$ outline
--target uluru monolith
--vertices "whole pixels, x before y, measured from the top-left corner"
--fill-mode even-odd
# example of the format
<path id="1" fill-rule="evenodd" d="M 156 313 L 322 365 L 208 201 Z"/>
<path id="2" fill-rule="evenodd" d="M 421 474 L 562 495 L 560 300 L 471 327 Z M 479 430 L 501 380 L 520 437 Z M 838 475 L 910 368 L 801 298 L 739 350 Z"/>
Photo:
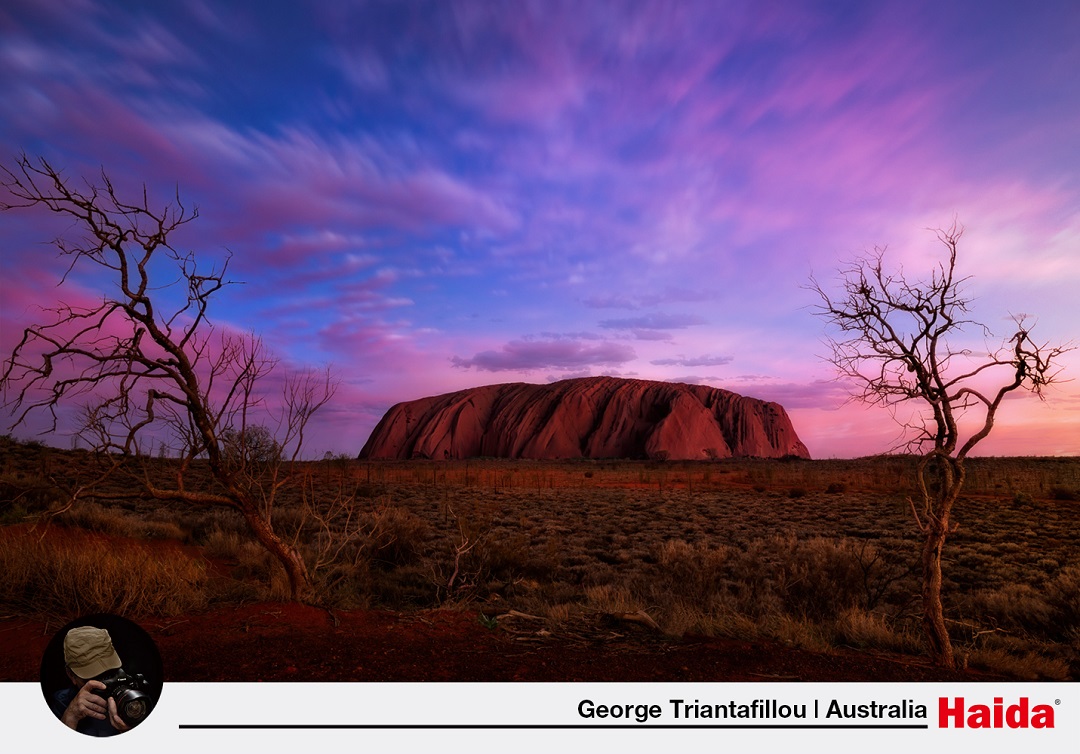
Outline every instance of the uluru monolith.
<path id="1" fill-rule="evenodd" d="M 400 403 L 389 409 L 372 433 L 360 454 L 360 459 L 460 459 L 478 457 L 540 459 L 608 458 L 702 460 L 735 457 L 777 458 L 787 456 L 810 458 L 782 406 L 709 386 L 591 376 L 545 384 L 514 383 L 491 385 Z"/>

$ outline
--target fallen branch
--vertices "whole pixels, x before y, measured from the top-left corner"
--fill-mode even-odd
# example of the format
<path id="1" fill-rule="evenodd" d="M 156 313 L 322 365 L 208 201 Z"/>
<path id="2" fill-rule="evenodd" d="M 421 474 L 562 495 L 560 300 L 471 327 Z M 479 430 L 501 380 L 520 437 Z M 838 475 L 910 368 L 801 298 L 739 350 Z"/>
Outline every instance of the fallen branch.
<path id="1" fill-rule="evenodd" d="M 647 614 L 643 609 L 633 612 L 604 613 L 601 618 L 617 622 L 638 624 L 660 633 L 661 628 L 652 617 Z"/>

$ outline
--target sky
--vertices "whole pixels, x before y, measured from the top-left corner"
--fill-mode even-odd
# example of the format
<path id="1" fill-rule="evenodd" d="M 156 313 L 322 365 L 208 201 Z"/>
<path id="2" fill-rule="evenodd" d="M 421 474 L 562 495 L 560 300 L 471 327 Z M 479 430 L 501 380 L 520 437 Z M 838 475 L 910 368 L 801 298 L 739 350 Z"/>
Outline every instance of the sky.
<path id="1" fill-rule="evenodd" d="M 814 458 L 885 453 L 896 446 L 901 429 L 887 411 L 852 403 L 830 366 L 809 277 L 835 290 L 839 267 L 877 247 L 911 278 L 925 277 L 942 256 L 931 228 L 964 225 L 958 264 L 977 319 L 995 334 L 967 333 L 975 351 L 1009 336 L 1010 315 L 1031 313 L 1038 341 L 1067 344 L 1080 335 L 1080 5 L 1072 0 L 941 2 L 717 2 L 199 2 L 128 3 L 99 0 L 9 0 L 0 7 L 0 161 L 11 167 L 21 153 L 46 158 L 74 181 L 109 173 L 120 189 L 199 206 L 199 217 L 170 240 L 210 264 L 230 256 L 231 280 L 210 312 L 216 328 L 259 334 L 288 370 L 330 366 L 339 390 L 310 428 L 308 455 L 358 452 L 382 414 L 396 402 L 487 384 L 605 375 L 706 384 L 782 403 Z M 0 215 L 2 350 L 9 352 L 43 305 L 100 297 L 108 281 L 80 267 L 58 288 L 65 267 L 48 242 L 72 229 L 46 213 L 14 210 Z M 1080 456 L 1080 355 L 1062 357 L 1065 381 L 1044 395 L 1009 398 L 981 454 Z"/>

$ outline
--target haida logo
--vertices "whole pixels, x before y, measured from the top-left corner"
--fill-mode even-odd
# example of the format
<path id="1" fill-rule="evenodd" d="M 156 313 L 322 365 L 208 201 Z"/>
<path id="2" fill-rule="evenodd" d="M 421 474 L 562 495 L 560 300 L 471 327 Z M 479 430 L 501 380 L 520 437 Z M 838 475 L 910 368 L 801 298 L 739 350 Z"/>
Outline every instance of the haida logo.
<path id="1" fill-rule="evenodd" d="M 995 697 L 992 706 L 981 704 L 966 705 L 964 697 L 940 697 L 939 702 L 939 728 L 1054 728 L 1054 707 L 1047 704 L 1032 705 L 1028 697 L 1020 697 L 1016 704 L 1005 705 L 1002 697 Z"/>

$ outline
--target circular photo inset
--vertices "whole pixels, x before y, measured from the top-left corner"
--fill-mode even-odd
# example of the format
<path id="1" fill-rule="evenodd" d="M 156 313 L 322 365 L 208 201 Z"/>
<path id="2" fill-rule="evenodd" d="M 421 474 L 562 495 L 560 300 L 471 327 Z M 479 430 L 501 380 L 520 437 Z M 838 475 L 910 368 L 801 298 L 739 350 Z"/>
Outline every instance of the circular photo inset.
<path id="1" fill-rule="evenodd" d="M 66 625 L 52 638 L 45 651 L 41 667 L 41 686 L 46 701 L 60 722 L 79 733 L 97 737 L 117 735 L 140 725 L 153 710 L 160 696 L 163 678 L 161 657 L 154 642 L 147 632 L 131 621 L 115 615 L 99 614 L 80 618 Z"/>

